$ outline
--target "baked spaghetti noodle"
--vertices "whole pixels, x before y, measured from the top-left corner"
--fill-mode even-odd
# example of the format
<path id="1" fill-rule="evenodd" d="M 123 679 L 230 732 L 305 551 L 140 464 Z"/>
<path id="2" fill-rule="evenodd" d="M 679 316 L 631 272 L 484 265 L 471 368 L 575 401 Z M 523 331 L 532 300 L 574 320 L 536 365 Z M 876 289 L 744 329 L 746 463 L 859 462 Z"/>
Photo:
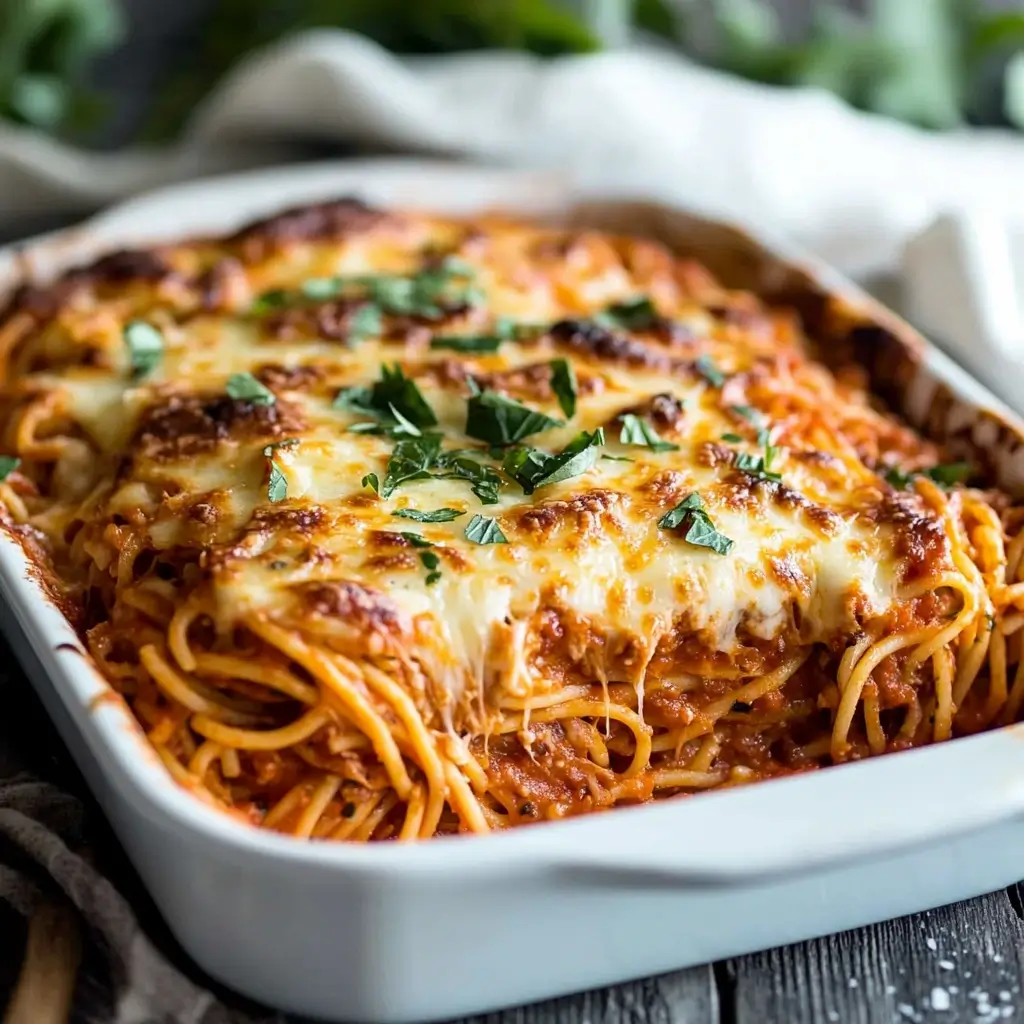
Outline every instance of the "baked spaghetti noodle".
<path id="1" fill-rule="evenodd" d="M 126 700 L 174 780 L 249 822 L 298 836 L 361 841 L 489 830 L 760 780 L 947 739 L 1018 719 L 1024 699 L 1024 536 L 1021 513 L 1004 494 L 972 488 L 972 474 L 872 402 L 855 373 L 834 375 L 816 360 L 796 314 L 722 287 L 700 266 L 648 241 L 484 218 L 468 221 L 377 211 L 345 201 L 290 211 L 221 239 L 111 255 L 46 287 L 21 289 L 0 320 L 3 388 L 0 489 L 8 529 L 47 553 L 100 670 Z"/>

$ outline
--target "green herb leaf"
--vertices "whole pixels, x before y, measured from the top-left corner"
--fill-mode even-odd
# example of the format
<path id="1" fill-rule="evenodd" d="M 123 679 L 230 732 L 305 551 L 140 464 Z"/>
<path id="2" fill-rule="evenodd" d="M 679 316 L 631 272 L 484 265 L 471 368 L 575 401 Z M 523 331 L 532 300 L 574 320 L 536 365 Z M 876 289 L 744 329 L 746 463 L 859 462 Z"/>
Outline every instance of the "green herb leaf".
<path id="1" fill-rule="evenodd" d="M 781 474 L 770 472 L 764 456 L 755 456 L 749 453 L 738 453 L 735 457 L 734 465 L 739 470 L 759 479 L 776 482 L 781 481 Z"/>
<path id="2" fill-rule="evenodd" d="M 423 551 L 419 556 L 421 563 L 429 570 L 437 569 L 440 564 L 440 558 L 435 552 L 429 551 Z"/>
<path id="3" fill-rule="evenodd" d="M 403 416 L 401 412 L 392 404 L 389 404 L 389 410 L 394 421 L 394 425 L 389 428 L 391 433 L 395 436 L 404 436 L 419 437 L 422 433 L 417 426 Z"/>
<path id="4" fill-rule="evenodd" d="M 706 506 L 702 498 L 695 492 L 689 495 L 674 508 L 662 516 L 658 523 L 660 529 L 674 529 L 684 525 L 683 539 L 693 545 L 712 549 L 719 554 L 726 555 L 735 544 L 732 540 L 716 530 L 706 510 Z"/>
<path id="5" fill-rule="evenodd" d="M 607 454 L 603 454 L 601 457 L 603 460 L 621 462 L 634 463 L 636 460 L 632 458 L 623 456 L 618 456 Z"/>
<path id="6" fill-rule="evenodd" d="M 430 348 L 434 350 L 450 350 L 463 353 L 495 353 L 503 342 L 512 340 L 518 336 L 519 328 L 515 322 L 509 318 L 498 318 L 492 334 L 460 336 L 437 336 L 430 341 Z"/>
<path id="7" fill-rule="evenodd" d="M 940 464 L 924 470 L 907 472 L 895 467 L 891 467 L 885 470 L 883 477 L 890 485 L 898 489 L 907 489 L 916 477 L 925 476 L 943 488 L 950 488 L 968 479 L 973 471 L 972 464 L 965 462 Z"/>
<path id="8" fill-rule="evenodd" d="M 411 532 L 403 532 L 398 534 L 415 547 L 422 548 L 427 548 L 432 547 L 432 543 L 421 535 Z"/>
<path id="9" fill-rule="evenodd" d="M 659 520 L 658 526 L 663 529 L 673 529 L 679 526 L 691 511 L 706 511 L 705 503 L 698 493 L 693 492 L 684 499 L 671 510 L 663 515 Z"/>
<path id="10" fill-rule="evenodd" d="M 605 443 L 604 430 L 600 428 L 591 433 L 583 431 L 557 455 L 551 455 L 538 449 L 524 448 L 513 448 L 506 454 L 503 464 L 504 472 L 521 485 L 525 493 L 530 494 L 539 488 L 581 475 L 593 467 L 599 456 L 598 447 Z"/>
<path id="11" fill-rule="evenodd" d="M 970 477 L 973 468 L 971 464 L 966 462 L 955 462 L 957 463 L 941 464 L 926 470 L 926 475 L 940 486 L 951 487 L 958 483 L 963 482 Z"/>
<path id="12" fill-rule="evenodd" d="M 250 316 L 260 317 L 268 313 L 291 305 L 293 300 L 293 293 L 283 289 L 271 289 L 258 296 L 249 309 Z"/>
<path id="13" fill-rule="evenodd" d="M 273 405 L 276 401 L 276 396 L 256 379 L 252 374 L 247 372 L 232 374 L 228 379 L 226 385 L 226 392 L 232 399 L 248 401 L 258 405 Z"/>
<path id="14" fill-rule="evenodd" d="M 721 440 L 731 443 L 741 443 L 745 440 L 743 437 L 734 433 L 728 433 L 721 435 Z"/>
<path id="15" fill-rule="evenodd" d="M 474 457 L 478 454 L 476 450 L 468 450 L 472 453 L 467 455 L 466 450 L 453 450 L 446 452 L 442 452 L 436 461 L 437 471 L 433 474 L 437 478 L 459 478 L 470 482 L 472 491 L 483 504 L 496 504 L 499 499 L 499 491 L 503 478 L 493 469 L 477 462 Z"/>
<path id="16" fill-rule="evenodd" d="M 403 439 L 396 444 L 388 463 L 386 475 L 380 486 L 380 496 L 388 499 L 401 484 L 414 480 L 430 477 L 429 470 L 433 465 L 440 451 L 441 435 L 432 433 L 416 438 Z"/>
<path id="17" fill-rule="evenodd" d="M 272 460 L 271 463 L 267 494 L 270 502 L 275 503 L 282 501 L 287 497 L 287 479 L 277 462 Z"/>
<path id="18" fill-rule="evenodd" d="M 375 473 L 368 473 L 361 479 L 361 486 L 367 487 L 379 495 L 380 489 L 380 483 L 378 475 Z"/>
<path id="19" fill-rule="evenodd" d="M 696 512 L 691 513 L 690 522 L 684 534 L 684 540 L 690 544 L 709 548 L 722 555 L 728 554 L 734 545 L 734 541 L 717 531 L 706 513 Z"/>
<path id="20" fill-rule="evenodd" d="M 567 419 L 571 419 L 575 414 L 577 401 L 578 385 L 573 365 L 567 359 L 561 358 L 552 361 L 551 387 L 558 399 L 560 407 Z"/>
<path id="21" fill-rule="evenodd" d="M 506 445 L 518 442 L 528 436 L 562 425 L 561 421 L 556 420 L 517 401 L 490 390 L 486 390 L 471 395 L 467 404 L 467 418 L 465 433 L 469 436 L 497 445 Z"/>
<path id="22" fill-rule="evenodd" d="M 492 353 L 497 352 L 504 339 L 496 335 L 481 335 L 479 336 L 439 336 L 432 339 L 429 346 L 433 350 L 449 350 L 461 353 Z"/>
<path id="23" fill-rule="evenodd" d="M 379 336 L 383 331 L 383 321 L 380 307 L 370 302 L 356 309 L 349 319 L 348 328 L 348 342 L 353 343 L 360 342 L 368 338 Z"/>
<path id="24" fill-rule="evenodd" d="M 432 511 L 422 511 L 414 509 L 406 508 L 396 510 L 391 513 L 394 517 L 404 518 L 423 523 L 436 523 L 449 522 L 466 514 L 463 511 L 448 507 Z"/>
<path id="25" fill-rule="evenodd" d="M 466 538 L 472 542 L 482 545 L 509 543 L 500 527 L 497 520 L 477 514 L 470 521 L 467 525 L 465 531 Z"/>
<path id="26" fill-rule="evenodd" d="M 748 405 L 734 405 L 729 408 L 734 414 L 748 421 L 756 427 L 763 427 L 765 423 L 765 416 L 757 409 Z"/>
<path id="27" fill-rule="evenodd" d="M 336 297 L 340 294 L 342 287 L 342 278 L 335 276 L 323 278 L 311 278 L 304 281 L 300 287 L 302 297 L 315 301 L 326 301 Z"/>
<path id="28" fill-rule="evenodd" d="M 0 455 L 0 482 L 5 481 L 21 464 L 21 459 L 17 457 L 5 455 Z"/>
<path id="29" fill-rule="evenodd" d="M 619 438 L 620 443 L 625 444 L 647 447 L 656 452 L 674 451 L 679 449 L 679 445 L 662 440 L 652 426 L 644 419 L 636 415 L 627 413 L 621 416 L 622 426 Z"/>
<path id="30" fill-rule="evenodd" d="M 405 376 L 400 366 L 397 363 L 390 367 L 386 364 L 381 367 L 382 378 L 373 385 L 370 401 L 373 408 L 383 411 L 395 409 L 418 427 L 428 427 L 436 425 L 438 421 L 433 411 L 425 399 L 415 381 Z"/>
<path id="31" fill-rule="evenodd" d="M 710 384 L 715 387 L 721 387 L 726 381 L 727 377 L 717 366 L 709 356 L 702 355 L 694 362 L 694 369 Z"/>
<path id="32" fill-rule="evenodd" d="M 606 310 L 594 317 L 595 321 L 605 326 L 630 330 L 644 330 L 650 328 L 660 319 L 657 310 L 648 296 L 638 296 L 609 306 Z"/>
<path id="33" fill-rule="evenodd" d="M 137 379 L 147 375 L 160 363 L 164 353 L 164 338 L 159 330 L 145 321 L 137 320 L 129 322 L 124 328 L 123 336 L 129 352 L 133 378 Z"/>

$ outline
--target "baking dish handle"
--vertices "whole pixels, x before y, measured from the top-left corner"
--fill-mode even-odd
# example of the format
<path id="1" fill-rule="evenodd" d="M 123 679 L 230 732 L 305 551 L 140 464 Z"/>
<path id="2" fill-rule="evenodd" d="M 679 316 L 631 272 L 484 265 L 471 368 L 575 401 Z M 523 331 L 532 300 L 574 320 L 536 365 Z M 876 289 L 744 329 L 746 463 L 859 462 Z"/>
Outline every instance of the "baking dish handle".
<path id="1" fill-rule="evenodd" d="M 1024 811 L 1024 726 L 1013 727 L 922 749 L 686 799 L 684 806 L 672 799 L 620 814 L 621 827 L 597 849 L 562 846 L 553 866 L 562 878 L 639 885 L 735 885 L 835 865 L 855 858 L 899 853 L 906 848 L 943 840 L 1015 817 Z"/>

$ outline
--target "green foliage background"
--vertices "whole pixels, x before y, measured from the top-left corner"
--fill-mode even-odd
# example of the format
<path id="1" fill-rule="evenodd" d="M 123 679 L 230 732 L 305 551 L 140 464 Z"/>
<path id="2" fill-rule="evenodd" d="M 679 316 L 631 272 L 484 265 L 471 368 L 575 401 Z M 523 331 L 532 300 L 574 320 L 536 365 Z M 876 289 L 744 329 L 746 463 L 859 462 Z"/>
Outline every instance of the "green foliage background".
<path id="1" fill-rule="evenodd" d="M 170 139 L 217 80 L 250 50 L 302 29 L 337 27 L 363 33 L 395 52 L 423 54 L 485 49 L 522 49 L 544 56 L 594 51 L 605 45 L 597 29 L 652 33 L 677 44 L 703 63 L 752 80 L 781 86 L 812 85 L 829 90 L 854 106 L 928 128 L 949 130 L 965 123 L 1008 123 L 1024 129 L 1024 12 L 986 12 L 982 0 L 869 0 L 867 15 L 853 15 L 835 0 L 818 0 L 810 32 L 799 42 L 787 39 L 769 0 L 576 0 L 573 10 L 562 0 L 216 0 L 203 33 L 201 53 L 164 88 L 149 127 L 149 138 Z M 117 0 L 0 0 L 0 118 L 53 131 L 77 127 L 103 113 L 80 87 L 89 60 L 123 40 L 124 26 Z"/>

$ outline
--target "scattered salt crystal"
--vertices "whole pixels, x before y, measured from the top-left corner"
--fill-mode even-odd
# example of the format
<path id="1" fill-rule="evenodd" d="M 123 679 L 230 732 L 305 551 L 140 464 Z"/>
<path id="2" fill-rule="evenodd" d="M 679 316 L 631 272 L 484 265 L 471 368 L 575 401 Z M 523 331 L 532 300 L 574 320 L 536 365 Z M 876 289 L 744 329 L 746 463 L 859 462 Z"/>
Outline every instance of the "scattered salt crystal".
<path id="1" fill-rule="evenodd" d="M 931 937 L 925 939 L 926 946 L 931 950 L 934 951 L 937 949 L 937 943 L 935 939 Z"/>
<path id="2" fill-rule="evenodd" d="M 827 1013 L 828 1021 L 839 1021 L 839 1015 L 837 1011 L 833 1010 L 829 1010 Z"/>
<path id="3" fill-rule="evenodd" d="M 1001 963 L 1003 960 L 1003 956 L 1000 954 L 994 954 L 992 958 L 995 963 Z"/>
<path id="4" fill-rule="evenodd" d="M 890 995 L 896 993 L 896 987 L 888 983 L 885 987 L 885 994 Z"/>
<path id="5" fill-rule="evenodd" d="M 951 961 L 947 960 L 939 960 L 938 963 L 938 967 L 943 970 L 953 970 L 955 965 Z"/>
<path id="6" fill-rule="evenodd" d="M 858 988 L 858 982 L 856 978 L 849 978 L 849 988 Z"/>
<path id="7" fill-rule="evenodd" d="M 948 990 L 950 993 L 956 995 L 959 991 L 959 987 L 952 985 L 948 986 Z"/>
<path id="8" fill-rule="evenodd" d="M 922 1020 L 921 1016 L 911 1005 L 904 1003 L 897 1004 L 897 1009 L 900 1015 L 911 1021 L 915 1024 L 919 1024 Z"/>
<path id="9" fill-rule="evenodd" d="M 946 989 L 936 987 L 931 990 L 931 1006 L 934 1010 L 941 1011 L 949 1010 L 951 1003 L 950 996 Z"/>
<path id="10" fill-rule="evenodd" d="M 1003 990 L 999 992 L 999 999 L 1004 1002 L 1009 1002 L 1011 998 L 1011 992 Z"/>

